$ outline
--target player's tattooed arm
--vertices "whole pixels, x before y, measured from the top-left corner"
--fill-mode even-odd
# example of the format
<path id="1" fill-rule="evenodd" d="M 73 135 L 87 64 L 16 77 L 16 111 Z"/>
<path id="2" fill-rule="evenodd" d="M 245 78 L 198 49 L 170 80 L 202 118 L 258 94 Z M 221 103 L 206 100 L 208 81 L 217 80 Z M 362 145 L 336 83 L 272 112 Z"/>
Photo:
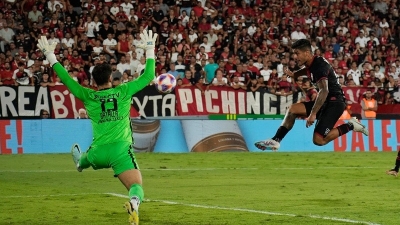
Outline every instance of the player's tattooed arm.
<path id="1" fill-rule="evenodd" d="M 302 76 L 307 74 L 307 69 L 304 67 L 296 71 L 290 71 L 288 67 L 287 66 L 284 70 L 284 73 L 288 76 L 293 78 L 293 81 L 296 81 L 299 76 Z"/>
<path id="2" fill-rule="evenodd" d="M 317 84 L 319 91 L 317 96 L 313 107 L 310 113 L 316 115 L 317 113 L 321 108 L 325 101 L 327 97 L 329 92 L 328 85 L 328 79 L 322 79 L 318 81 Z"/>

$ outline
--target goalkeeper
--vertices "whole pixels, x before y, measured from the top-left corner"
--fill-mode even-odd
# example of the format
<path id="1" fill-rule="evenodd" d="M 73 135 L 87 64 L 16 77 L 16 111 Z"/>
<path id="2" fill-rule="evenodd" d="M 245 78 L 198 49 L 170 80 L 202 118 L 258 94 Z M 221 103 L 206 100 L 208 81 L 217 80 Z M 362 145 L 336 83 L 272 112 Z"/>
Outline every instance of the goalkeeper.
<path id="1" fill-rule="evenodd" d="M 155 65 L 154 52 L 157 35 L 145 30 L 140 36 L 143 44 L 139 47 L 145 50 L 147 59 L 144 74 L 134 81 L 122 84 L 114 88 L 112 86 L 111 65 L 103 63 L 95 66 L 92 73 L 93 78 L 98 87 L 97 91 L 83 87 L 71 78 L 65 68 L 57 61 L 54 53 L 55 43 L 50 46 L 45 36 L 42 36 L 37 45 L 44 54 L 51 65 L 62 81 L 76 98 L 81 100 L 84 104 L 93 127 L 93 142 L 85 154 L 81 152 L 78 145 L 75 144 L 71 150 L 74 162 L 79 172 L 87 168 L 91 167 L 95 170 L 105 168 L 112 168 L 115 175 L 129 191 L 130 200 L 124 204 L 129 214 L 129 222 L 133 225 L 138 225 L 139 221 L 138 211 L 139 205 L 143 200 L 144 196 L 141 173 L 134 154 L 132 146 L 132 133 L 130 123 L 130 119 L 131 97 L 150 83 L 155 78 Z"/>

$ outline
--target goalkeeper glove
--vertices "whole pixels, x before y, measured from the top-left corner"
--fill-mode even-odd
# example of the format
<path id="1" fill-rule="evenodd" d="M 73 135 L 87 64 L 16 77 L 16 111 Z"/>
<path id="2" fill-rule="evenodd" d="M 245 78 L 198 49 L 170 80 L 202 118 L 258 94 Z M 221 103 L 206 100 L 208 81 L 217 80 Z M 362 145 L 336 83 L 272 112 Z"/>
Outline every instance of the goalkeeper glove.
<path id="1" fill-rule="evenodd" d="M 152 29 L 147 32 L 145 29 L 140 35 L 142 41 L 140 45 L 137 47 L 141 48 L 146 51 L 146 58 L 155 58 L 154 52 L 155 48 L 155 45 L 157 40 L 158 34 L 156 33 L 153 35 Z"/>
<path id="2" fill-rule="evenodd" d="M 42 52 L 46 57 L 46 58 L 49 62 L 51 66 L 58 62 L 54 53 L 55 48 L 57 44 L 58 43 L 54 42 L 50 45 L 47 40 L 46 36 L 41 36 L 41 39 L 38 40 L 38 42 L 37 46 Z"/>

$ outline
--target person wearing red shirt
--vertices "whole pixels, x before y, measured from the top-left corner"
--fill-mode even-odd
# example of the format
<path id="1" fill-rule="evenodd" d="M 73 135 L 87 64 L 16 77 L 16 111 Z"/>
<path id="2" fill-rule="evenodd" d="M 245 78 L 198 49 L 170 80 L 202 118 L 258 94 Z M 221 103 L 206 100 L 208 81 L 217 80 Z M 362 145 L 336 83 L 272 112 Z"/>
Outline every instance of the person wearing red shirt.
<path id="1" fill-rule="evenodd" d="M 182 84 L 181 87 L 186 87 L 194 85 L 192 83 L 192 81 L 194 81 L 192 73 L 190 70 L 186 70 L 185 72 L 185 76 L 182 80 Z"/>
<path id="2" fill-rule="evenodd" d="M 228 17 L 232 17 L 237 9 L 239 12 L 239 14 L 242 14 L 242 10 L 241 8 L 237 6 L 236 1 L 232 1 L 230 2 L 231 4 L 228 8 L 227 12 L 228 16 L 227 14 Z"/>
<path id="3" fill-rule="evenodd" d="M 166 62 L 166 57 L 164 56 L 160 56 L 159 58 L 159 62 L 156 63 L 156 75 L 160 75 L 161 74 L 161 70 L 164 68 L 168 71 L 169 69 Z"/>
<path id="4" fill-rule="evenodd" d="M 165 42 L 170 35 L 171 31 L 171 30 L 169 26 L 167 21 L 164 21 L 161 25 L 161 26 L 159 29 L 160 38 L 159 36 L 160 42 L 165 43 Z"/>
<path id="5" fill-rule="evenodd" d="M 207 19 L 203 17 L 201 22 L 199 23 L 198 27 L 198 31 L 204 33 L 202 34 L 207 33 L 208 33 L 208 32 L 211 28 L 211 24 L 207 22 Z"/>
<path id="6" fill-rule="evenodd" d="M 264 13 L 263 13 L 265 17 L 267 20 L 271 20 L 272 16 L 272 14 L 271 7 L 270 9 L 269 7 L 265 9 Z"/>
<path id="7" fill-rule="evenodd" d="M 338 57 L 339 62 L 338 63 L 338 67 L 342 70 L 343 74 L 347 74 L 347 73 L 349 69 L 347 65 L 346 59 L 348 59 L 347 55 L 346 57 L 339 56 L 341 57 Z"/>
<path id="8" fill-rule="evenodd" d="M 11 70 L 10 64 L 9 62 L 5 62 L 4 65 L 4 69 L 0 71 L 0 83 L 3 83 L 0 85 L 10 86 L 14 86 L 16 82 L 15 81 L 13 78 L 13 70 Z"/>
<path id="9" fill-rule="evenodd" d="M 262 54 L 261 49 L 258 45 L 255 50 L 252 54 L 252 58 L 254 59 L 259 58 Z"/>
<path id="10" fill-rule="evenodd" d="M 326 25 L 327 29 L 333 28 L 335 27 L 337 22 L 336 21 L 336 15 L 335 13 L 331 13 L 329 18 L 326 21 Z"/>
<path id="11" fill-rule="evenodd" d="M 292 11 L 292 7 L 288 2 L 287 0 L 285 0 L 284 2 L 283 0 L 283 4 L 282 13 L 284 14 L 293 12 Z"/>
<path id="12" fill-rule="evenodd" d="M 314 22 L 317 21 L 320 15 L 317 10 L 317 7 L 313 7 L 312 11 L 310 15 L 310 19 Z"/>
<path id="13" fill-rule="evenodd" d="M 208 60 L 210 58 L 214 58 L 216 53 L 216 47 L 215 46 L 211 46 L 211 51 L 207 53 L 208 57 Z"/>
<path id="14" fill-rule="evenodd" d="M 228 61 L 228 60 L 232 55 L 230 52 L 229 47 L 224 47 L 224 49 L 220 56 L 221 60 L 224 61 Z"/>
<path id="15" fill-rule="evenodd" d="M 360 32 L 358 26 L 355 22 L 351 27 L 350 30 L 350 35 L 353 39 L 353 40 L 358 37 L 358 36 Z"/>
<path id="16" fill-rule="evenodd" d="M 85 71 L 84 72 L 84 68 L 83 65 L 79 65 L 78 76 L 79 83 L 82 84 L 85 79 L 88 79 L 88 77 Z"/>
<path id="17" fill-rule="evenodd" d="M 336 59 L 336 55 L 333 51 L 333 46 L 331 45 L 329 45 L 329 49 L 326 50 L 324 54 L 324 58 L 331 62 L 332 62 L 335 57 Z"/>
<path id="18" fill-rule="evenodd" d="M 196 6 L 193 7 L 192 10 L 197 18 L 202 16 L 204 9 L 201 5 L 201 1 L 198 1 Z"/>
<path id="19" fill-rule="evenodd" d="M 174 35 L 173 31 L 168 35 L 170 36 L 166 39 L 165 44 L 166 47 L 168 51 L 171 51 L 172 47 L 176 46 L 177 44 L 175 39 L 174 38 L 175 33 Z"/>
<path id="20" fill-rule="evenodd" d="M 292 87 L 290 82 L 288 81 L 287 80 L 287 76 L 282 76 L 280 81 L 276 84 L 280 87 L 277 90 L 277 91 L 282 92 L 288 94 L 292 94 Z"/>
<path id="21" fill-rule="evenodd" d="M 260 73 L 259 69 L 255 66 L 254 65 L 254 61 L 253 59 L 249 59 L 247 69 L 248 70 L 250 71 L 256 76 L 260 75 Z"/>
<path id="22" fill-rule="evenodd" d="M 119 11 L 115 16 L 117 22 L 124 22 L 128 21 L 128 18 L 124 11 L 122 6 L 120 6 L 119 9 Z"/>
<path id="23" fill-rule="evenodd" d="M 48 37 L 50 33 L 51 30 L 49 26 L 50 24 L 48 20 L 45 20 L 44 23 L 43 27 L 40 29 L 41 34 L 46 36 Z"/>
<path id="24" fill-rule="evenodd" d="M 304 90 L 306 98 L 306 101 L 315 101 L 316 98 L 318 94 L 318 92 L 312 85 L 311 87 L 311 82 L 308 80 L 303 80 L 303 85 L 302 89 Z"/>
<path id="25" fill-rule="evenodd" d="M 236 70 L 236 65 L 234 63 L 234 57 L 229 57 L 228 62 L 225 64 L 224 69 L 226 71 Z"/>
<path id="26" fill-rule="evenodd" d="M 396 58 L 395 53 L 392 49 L 391 51 L 390 49 L 389 54 L 386 59 L 386 65 L 390 66 L 391 65 L 396 61 L 397 57 Z"/>
<path id="27" fill-rule="evenodd" d="M 72 57 L 69 58 L 70 61 L 73 66 L 78 65 L 76 64 L 80 64 L 83 65 L 84 63 L 83 59 L 79 56 L 78 50 L 73 50 Z"/>
<path id="28" fill-rule="evenodd" d="M 25 13 L 27 13 L 32 10 L 32 7 L 36 4 L 36 0 L 23 0 L 21 4 L 21 7 Z"/>
<path id="29" fill-rule="evenodd" d="M 14 59 L 10 64 L 11 70 L 14 71 L 17 69 L 18 69 L 18 65 L 21 61 L 19 54 L 20 53 L 16 53 L 14 57 Z"/>
<path id="30" fill-rule="evenodd" d="M 304 16 L 301 15 L 301 13 L 297 13 L 296 17 L 294 19 L 293 17 L 293 22 L 296 26 L 298 24 L 302 26 L 306 23 Z"/>
<path id="31" fill-rule="evenodd" d="M 388 31 L 385 30 L 383 33 L 383 34 L 379 39 L 380 45 L 383 46 L 381 45 L 388 47 L 391 45 L 391 42 Z"/>
<path id="32" fill-rule="evenodd" d="M 278 78 L 278 74 L 276 68 L 274 68 L 270 74 L 269 80 L 267 82 L 267 87 L 270 88 L 275 88 L 276 84 L 277 86 Z"/>
<path id="33" fill-rule="evenodd" d="M 129 41 L 128 41 L 125 33 L 123 33 L 120 35 L 120 39 L 117 44 L 117 51 L 120 56 L 123 55 L 125 55 L 130 51 L 129 46 L 130 48 L 129 44 Z"/>
<path id="34" fill-rule="evenodd" d="M 184 30 L 186 29 L 184 25 L 183 27 L 182 20 L 179 19 L 178 22 L 177 26 L 176 24 L 176 29 L 180 31 L 179 32 L 183 35 L 185 33 Z"/>

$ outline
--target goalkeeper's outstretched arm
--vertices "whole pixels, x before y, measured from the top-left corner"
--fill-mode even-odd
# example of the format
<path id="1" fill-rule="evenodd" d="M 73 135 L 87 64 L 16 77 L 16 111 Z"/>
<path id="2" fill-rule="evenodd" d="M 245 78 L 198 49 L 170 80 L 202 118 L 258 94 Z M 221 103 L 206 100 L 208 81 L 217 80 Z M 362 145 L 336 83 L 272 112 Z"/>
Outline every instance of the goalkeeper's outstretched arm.
<path id="1" fill-rule="evenodd" d="M 47 40 L 46 36 L 42 36 L 38 41 L 37 47 L 43 52 L 44 56 L 45 55 L 51 66 L 55 71 L 60 78 L 63 83 L 64 83 L 74 96 L 81 100 L 85 98 L 85 92 L 83 87 L 69 76 L 68 71 L 58 62 L 54 53 L 54 50 L 57 43 L 55 42 L 54 42 L 50 45 Z"/>
<path id="2" fill-rule="evenodd" d="M 63 83 L 64 83 L 74 96 L 81 100 L 85 99 L 85 95 L 86 93 L 81 85 L 70 77 L 67 70 L 58 62 L 56 62 L 52 67 L 60 78 Z"/>
<path id="3" fill-rule="evenodd" d="M 138 46 L 146 51 L 146 63 L 143 74 L 139 76 L 137 80 L 130 82 L 127 83 L 128 87 L 128 91 L 127 95 L 130 96 L 141 90 L 145 87 L 152 81 L 154 80 L 155 74 L 155 55 L 154 57 L 155 44 L 157 40 L 157 34 L 153 34 L 151 30 L 147 32 L 145 29 L 142 34 L 140 34 L 142 42 L 142 43 L 143 44 Z"/>

